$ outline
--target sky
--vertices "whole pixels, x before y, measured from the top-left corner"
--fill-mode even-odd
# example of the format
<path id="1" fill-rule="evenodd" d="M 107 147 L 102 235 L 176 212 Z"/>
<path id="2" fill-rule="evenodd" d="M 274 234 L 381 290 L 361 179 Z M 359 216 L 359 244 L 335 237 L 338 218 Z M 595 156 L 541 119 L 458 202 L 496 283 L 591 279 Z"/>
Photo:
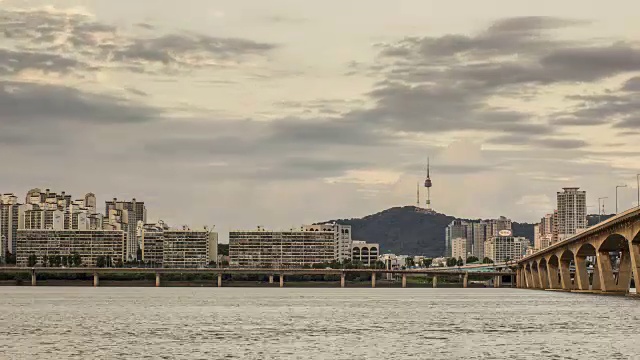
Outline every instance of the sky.
<path id="1" fill-rule="evenodd" d="M 20 195 L 35 187 L 68 192 L 79 198 L 94 191 L 100 204 L 111 198 L 144 200 L 150 223 L 160 219 L 172 225 L 215 226 L 221 232 L 258 226 L 282 229 L 330 219 L 360 217 L 391 207 L 416 204 L 416 185 L 425 179 L 427 157 L 431 159 L 432 205 L 436 211 L 465 218 L 489 218 L 505 215 L 516 221 L 535 221 L 554 209 L 556 192 L 575 185 L 587 191 L 588 212 L 597 213 L 598 197 L 605 197 L 605 212 L 615 212 L 615 185 L 628 185 L 618 191 L 620 210 L 636 206 L 640 164 L 640 3 L 633 1 L 564 0 L 531 2 L 508 0 L 464 1 L 345 1 L 83 0 L 30 1 L 0 0 L 0 192 Z"/>

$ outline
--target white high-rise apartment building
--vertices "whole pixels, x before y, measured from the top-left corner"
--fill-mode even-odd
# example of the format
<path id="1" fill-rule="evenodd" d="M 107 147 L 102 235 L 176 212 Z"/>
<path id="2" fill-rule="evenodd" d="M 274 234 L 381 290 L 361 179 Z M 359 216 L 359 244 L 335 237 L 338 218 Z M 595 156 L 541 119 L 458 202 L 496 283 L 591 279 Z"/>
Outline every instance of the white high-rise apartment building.
<path id="1" fill-rule="evenodd" d="M 558 212 L 554 211 L 553 213 L 547 214 L 542 218 L 539 224 L 535 224 L 534 229 L 534 250 L 538 251 L 552 245 L 558 241 L 558 230 L 557 226 L 558 218 Z"/>
<path id="2" fill-rule="evenodd" d="M 463 238 L 467 239 L 468 244 L 473 239 L 469 236 L 473 233 L 470 229 L 471 224 L 464 221 L 458 220 L 454 220 L 447 226 L 445 236 L 445 256 L 450 257 L 452 256 L 453 246 L 453 239 L 459 238 Z"/>
<path id="3" fill-rule="evenodd" d="M 141 247 L 137 240 L 137 227 L 139 221 L 147 223 L 147 216 L 146 209 L 144 202 L 136 201 L 135 198 L 130 201 L 118 201 L 116 197 L 111 201 L 105 201 L 105 215 L 107 219 L 107 223 L 112 227 L 124 230 L 127 234 L 126 257 L 129 261 L 135 259 L 137 255 L 137 250 Z"/>
<path id="4" fill-rule="evenodd" d="M 530 244 L 529 240 L 523 237 L 515 237 L 511 235 L 506 236 L 498 236 L 488 239 L 485 243 L 485 256 L 494 261 L 495 262 L 501 262 L 509 260 L 520 260 L 526 253 L 526 251 Z"/>
<path id="5" fill-rule="evenodd" d="M 563 192 L 557 192 L 558 230 L 558 240 L 561 241 L 574 235 L 582 231 L 587 228 L 587 222 L 586 191 L 578 191 L 579 187 L 568 187 L 563 188 Z"/>
<path id="6" fill-rule="evenodd" d="M 467 255 L 468 257 L 467 248 L 467 239 L 465 238 L 456 238 L 452 240 L 452 257 L 456 259 L 461 258 L 466 264 Z"/>
<path id="7" fill-rule="evenodd" d="M 303 225 L 302 230 L 305 231 L 330 231 L 334 233 L 335 259 L 338 261 L 352 260 L 352 242 L 351 225 L 344 225 L 336 223 L 328 223 L 330 224 L 310 225 Z"/>
<path id="8" fill-rule="evenodd" d="M 1 250 L 0 258 L 4 258 L 8 252 L 14 255 L 16 254 L 17 238 L 17 231 L 19 227 L 19 217 L 21 205 L 18 203 L 17 198 L 14 194 L 7 193 L 0 196 L 0 252 Z"/>
<path id="9" fill-rule="evenodd" d="M 487 224 L 487 238 L 498 236 L 500 231 L 505 230 L 512 231 L 512 220 L 500 215 L 499 219 L 484 220 Z"/>

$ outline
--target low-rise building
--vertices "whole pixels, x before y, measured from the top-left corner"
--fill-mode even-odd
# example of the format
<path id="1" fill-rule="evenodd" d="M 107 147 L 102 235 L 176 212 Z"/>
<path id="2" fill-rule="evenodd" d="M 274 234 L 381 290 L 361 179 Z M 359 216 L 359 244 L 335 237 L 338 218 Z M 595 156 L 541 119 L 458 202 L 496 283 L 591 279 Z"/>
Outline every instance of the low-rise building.
<path id="1" fill-rule="evenodd" d="M 58 256 L 56 255 L 68 256 L 78 253 L 82 260 L 82 264 L 90 267 L 95 266 L 98 257 L 109 257 L 113 261 L 124 260 L 124 248 L 126 240 L 126 235 L 123 231 L 101 230 L 65 230 L 43 229 L 20 229 L 18 232 L 16 262 L 18 266 L 27 266 L 29 255 L 36 255 L 38 265 L 43 265 L 45 257 Z"/>
<path id="2" fill-rule="evenodd" d="M 321 263 L 326 263 L 336 260 L 334 231 L 323 231 L 317 230 L 303 231 L 269 231 L 259 228 L 255 230 L 230 231 L 229 236 L 229 250 L 230 266 L 237 267 L 276 268 L 301 267 Z"/>
<path id="3" fill-rule="evenodd" d="M 352 252 L 352 262 L 359 262 L 367 266 L 370 266 L 376 263 L 377 260 L 380 253 L 380 248 L 379 244 L 375 243 L 368 243 L 365 241 L 353 240 L 352 243 L 351 254 Z"/>

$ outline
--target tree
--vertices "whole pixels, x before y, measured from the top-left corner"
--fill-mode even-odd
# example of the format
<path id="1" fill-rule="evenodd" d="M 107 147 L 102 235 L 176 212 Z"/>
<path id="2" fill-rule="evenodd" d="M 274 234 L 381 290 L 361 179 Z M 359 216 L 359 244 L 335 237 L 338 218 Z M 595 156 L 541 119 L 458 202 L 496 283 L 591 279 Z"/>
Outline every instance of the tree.
<path id="1" fill-rule="evenodd" d="M 460 257 L 459 257 L 456 263 L 457 266 L 463 266 L 464 264 L 464 262 L 462 258 Z"/>
<path id="2" fill-rule="evenodd" d="M 408 257 L 405 259 L 405 263 L 406 267 L 410 267 L 415 266 L 415 262 L 413 257 Z"/>
<path id="3" fill-rule="evenodd" d="M 45 268 L 48 264 L 49 258 L 47 255 L 43 255 L 42 260 L 42 264 Z"/>
<path id="4" fill-rule="evenodd" d="M 66 267 L 68 264 L 68 257 L 66 256 L 62 256 L 62 265 Z"/>
<path id="5" fill-rule="evenodd" d="M 469 256 L 466 260 L 466 264 L 471 263 L 479 261 L 479 259 L 475 256 Z"/>
<path id="6" fill-rule="evenodd" d="M 82 264 L 82 259 L 78 252 L 74 252 L 72 258 L 73 258 L 72 262 L 74 267 L 80 267 Z"/>
<path id="7" fill-rule="evenodd" d="M 494 263 L 493 260 L 487 257 L 485 257 L 482 262 L 484 264 L 492 264 Z"/>
<path id="8" fill-rule="evenodd" d="M 447 259 L 446 263 L 448 267 L 456 266 L 457 264 L 457 259 L 452 257 L 451 258 L 447 258 Z"/>
<path id="9" fill-rule="evenodd" d="M 119 258 L 116 260 L 115 267 L 119 268 L 122 268 L 123 266 L 123 264 L 122 259 Z"/>
<path id="10" fill-rule="evenodd" d="M 103 256 L 98 256 L 96 259 L 96 267 L 103 268 L 101 267 L 105 267 L 105 257 Z"/>
<path id="11" fill-rule="evenodd" d="M 37 256 L 34 254 L 32 254 L 28 256 L 28 267 L 34 267 L 37 263 Z"/>
<path id="12" fill-rule="evenodd" d="M 54 255 L 50 256 L 49 255 L 48 259 L 50 267 L 55 267 L 56 265 L 56 256 Z"/>
<path id="13" fill-rule="evenodd" d="M 432 267 L 431 266 L 433 262 L 433 259 L 431 258 L 424 258 L 422 261 L 422 265 L 426 268 Z"/>
<path id="14" fill-rule="evenodd" d="M 142 252 L 141 248 L 138 248 L 136 252 L 136 259 L 138 262 L 142 261 Z"/>
<path id="15" fill-rule="evenodd" d="M 16 258 L 14 254 L 13 254 L 7 250 L 5 254 L 5 262 L 8 264 L 16 264 Z"/>

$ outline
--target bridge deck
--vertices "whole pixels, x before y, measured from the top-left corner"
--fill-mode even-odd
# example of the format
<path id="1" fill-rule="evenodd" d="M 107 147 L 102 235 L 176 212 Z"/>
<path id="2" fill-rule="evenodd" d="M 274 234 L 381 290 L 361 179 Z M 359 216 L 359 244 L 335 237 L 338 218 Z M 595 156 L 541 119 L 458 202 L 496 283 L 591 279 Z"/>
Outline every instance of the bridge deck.
<path id="1" fill-rule="evenodd" d="M 515 275 L 513 271 L 480 271 L 450 270 L 435 270 L 431 269 L 407 270 L 365 269 L 285 269 L 239 268 L 98 268 L 80 267 L 76 268 L 24 267 L 0 267 L 0 273 L 36 273 L 91 274 L 135 273 L 148 274 L 179 274 L 183 273 L 196 274 L 237 274 L 268 275 L 273 274 L 277 275 L 281 274 L 286 275 L 336 275 L 356 273 L 395 274 L 418 275 L 429 275 L 433 276 L 442 275 L 463 275 L 467 273 L 471 274 L 484 276 Z"/>

